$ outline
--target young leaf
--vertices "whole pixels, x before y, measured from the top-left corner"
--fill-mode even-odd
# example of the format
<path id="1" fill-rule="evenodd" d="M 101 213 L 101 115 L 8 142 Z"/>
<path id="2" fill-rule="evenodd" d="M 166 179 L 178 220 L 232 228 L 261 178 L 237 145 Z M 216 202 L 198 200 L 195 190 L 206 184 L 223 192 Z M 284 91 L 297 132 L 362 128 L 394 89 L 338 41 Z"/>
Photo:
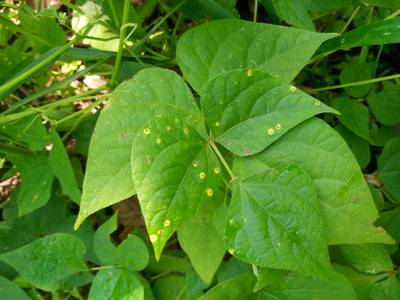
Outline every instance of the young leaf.
<path id="1" fill-rule="evenodd" d="M 248 70 L 236 70 L 227 72 L 210 81 L 203 90 L 201 101 L 201 106 L 209 126 L 216 135 L 216 141 L 237 155 L 242 156 L 249 156 L 261 151 L 280 138 L 293 127 L 317 114 L 335 111 L 316 99 L 298 90 L 293 86 L 286 84 L 266 73 L 250 69 Z"/>
<path id="2" fill-rule="evenodd" d="M 139 132 L 133 143 L 132 158 L 132 172 L 139 200 L 146 224 L 147 229 L 155 251 L 156 259 L 159 259 L 162 249 L 169 238 L 184 220 L 194 215 L 197 209 L 206 201 L 213 201 L 216 196 L 221 174 L 219 161 L 206 142 L 194 128 L 177 118 L 157 117 L 145 123 L 145 127 Z"/>
<path id="3" fill-rule="evenodd" d="M 206 283 L 211 283 L 213 277 L 219 266 L 226 251 L 224 243 L 217 230 L 214 224 L 213 215 L 214 211 L 218 208 L 219 202 L 214 200 L 214 201 L 205 203 L 203 207 L 198 212 L 179 227 L 177 232 L 180 245 L 187 254 L 194 268 L 201 278 Z"/>
<path id="4" fill-rule="evenodd" d="M 228 70 L 240 68 L 256 68 L 280 78 L 284 83 L 289 83 L 305 65 L 316 50 L 323 42 L 335 36 L 335 34 L 318 33 L 292 28 L 267 24 L 246 22 L 242 20 L 233 20 L 229 19 L 210 22 L 197 26 L 186 33 L 180 38 L 177 47 L 177 61 L 185 77 L 193 88 L 200 94 L 207 82 Z M 225 50 L 229 48 L 229 55 Z"/>
<path id="5" fill-rule="evenodd" d="M 294 164 L 299 166 L 312 178 L 317 189 L 321 205 L 322 216 L 328 244 L 339 244 L 372 243 L 377 242 L 392 243 L 393 241 L 382 228 L 377 228 L 372 225 L 379 215 L 367 185 L 360 170 L 356 160 L 348 147 L 341 137 L 330 127 L 320 119 L 314 118 L 304 122 L 293 129 L 278 141 L 255 157 L 236 159 L 236 165 L 245 164 L 241 167 L 237 166 L 237 170 L 243 170 L 242 179 L 269 167 L 273 167 L 282 164 Z M 258 167 L 254 170 L 247 166 L 251 164 Z M 251 163 L 252 159 L 258 161 Z"/>
<path id="6" fill-rule="evenodd" d="M 49 164 L 47 156 L 41 155 L 21 155 L 14 154 L 7 156 L 13 163 L 17 165 L 21 173 L 21 179 L 22 181 L 18 195 L 18 207 L 19 215 L 21 216 L 31 212 L 43 206 L 47 203 L 51 196 L 52 187 L 54 179 L 54 175 Z"/>
<path id="7" fill-rule="evenodd" d="M 115 299 L 134 300 L 139 300 L 144 299 L 144 288 L 141 282 L 134 273 L 131 273 L 123 270 L 117 269 L 110 269 L 106 270 L 102 270 L 97 273 L 95 278 L 91 286 L 89 293 L 88 300 L 111 300 Z"/>
<path id="8" fill-rule="evenodd" d="M 56 289 L 59 285 L 60 281 L 68 276 L 80 271 L 86 271 L 86 266 L 83 259 L 86 250 L 84 244 L 80 239 L 72 235 L 59 233 L 47 236 L 36 240 L 16 250 L 0 255 L 0 260 L 10 265 L 35 286 L 41 289 L 49 291 Z"/>
<path id="9" fill-rule="evenodd" d="M 0 294 L 2 298 L 2 299 L 13 300 L 31 300 L 31 298 L 27 296 L 23 289 L 22 289 L 14 283 L 6 278 L 2 276 L 0 276 Z"/>
<path id="10" fill-rule="evenodd" d="M 374 114 L 378 121 L 385 125 L 395 125 L 400 123 L 400 114 L 398 113 L 400 110 L 400 86 L 390 83 L 385 83 L 383 91 L 369 96 L 368 99 L 368 104 L 373 114 Z"/>
<path id="11" fill-rule="evenodd" d="M 110 104 L 101 112 L 89 146 L 89 152 L 80 210 L 76 225 L 79 226 L 87 216 L 107 206 L 122 200 L 134 194 L 135 190 L 131 174 L 130 159 L 133 138 L 146 121 L 158 114 L 167 114 L 172 117 L 177 116 L 193 124 L 200 129 L 202 117 L 189 89 L 181 78 L 175 73 L 166 69 L 153 68 L 142 70 L 131 80 L 123 83 L 113 92 Z"/>
<path id="12" fill-rule="evenodd" d="M 400 180 L 400 138 L 395 138 L 387 142 L 381 155 L 378 159 L 378 178 L 382 183 L 385 190 L 390 196 L 393 200 L 400 201 L 400 188 L 399 184 Z"/>
<path id="13" fill-rule="evenodd" d="M 236 257 L 249 263 L 264 267 L 291 270 L 319 276 L 325 273 L 328 269 L 328 255 L 327 246 L 324 237 L 323 223 L 320 214 L 317 191 L 311 179 L 298 166 L 291 166 L 285 167 L 281 166 L 270 170 L 265 174 L 255 175 L 239 183 L 234 192 L 228 215 L 228 219 L 225 237 L 231 253 Z"/>

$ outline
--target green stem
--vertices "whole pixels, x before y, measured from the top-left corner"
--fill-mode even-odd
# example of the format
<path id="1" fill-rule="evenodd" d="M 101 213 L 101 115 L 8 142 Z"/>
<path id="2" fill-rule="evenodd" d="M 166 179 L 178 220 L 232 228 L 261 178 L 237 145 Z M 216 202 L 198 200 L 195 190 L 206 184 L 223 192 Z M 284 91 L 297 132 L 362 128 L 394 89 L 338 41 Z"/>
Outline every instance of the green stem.
<path id="1" fill-rule="evenodd" d="M 237 178 L 229 166 L 220 152 L 218 148 L 215 144 L 214 142 L 210 141 L 209 144 L 210 146 L 216 154 L 219 159 L 227 171 L 230 177 L 231 177 L 231 181 L 233 181 Z"/>
<path id="2" fill-rule="evenodd" d="M 258 0 L 254 0 L 254 9 L 253 18 L 253 22 L 255 23 L 257 22 L 258 10 Z"/>
<path id="3" fill-rule="evenodd" d="M 348 87 L 358 86 L 370 84 L 384 81 L 391 80 L 395 79 L 400 78 L 400 74 L 393 74 L 395 75 L 386 76 L 378 78 L 367 80 L 360 81 L 349 83 L 338 85 L 331 86 L 314 89 L 312 90 L 316 92 L 323 91 L 337 89 Z"/>
<path id="4" fill-rule="evenodd" d="M 119 71 L 121 63 L 124 45 L 125 43 L 126 29 L 128 28 L 124 25 L 128 22 L 129 10 L 130 0 L 124 0 L 123 13 L 122 21 L 122 25 L 120 28 L 120 37 L 118 50 L 112 75 L 110 81 L 110 87 L 114 87 Z"/>
<path id="5" fill-rule="evenodd" d="M 350 17 L 349 18 L 343 28 L 341 29 L 339 33 L 342 34 L 346 31 L 349 25 L 350 25 L 354 18 L 356 16 L 360 9 L 360 6 L 357 6 Z"/>
<path id="6" fill-rule="evenodd" d="M 394 18 L 399 15 L 400 15 L 400 9 L 397 10 L 393 13 L 384 19 L 387 20 Z"/>

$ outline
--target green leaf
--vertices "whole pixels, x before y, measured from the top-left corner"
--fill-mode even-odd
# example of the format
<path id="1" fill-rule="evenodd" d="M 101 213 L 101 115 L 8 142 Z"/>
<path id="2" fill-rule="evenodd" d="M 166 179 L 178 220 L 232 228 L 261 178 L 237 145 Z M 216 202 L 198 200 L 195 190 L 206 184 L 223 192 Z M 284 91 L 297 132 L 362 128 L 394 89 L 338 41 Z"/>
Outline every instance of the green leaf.
<path id="1" fill-rule="evenodd" d="M 398 242 L 400 242 L 400 207 L 398 207 L 391 210 L 381 213 L 379 220 L 377 221 L 377 225 L 382 227 Z"/>
<path id="2" fill-rule="evenodd" d="M 400 114 L 398 113 L 400 110 L 400 86 L 390 83 L 385 83 L 383 91 L 373 94 L 368 97 L 368 104 L 373 114 L 374 114 L 378 121 L 385 125 L 395 125 L 400 123 Z"/>
<path id="3" fill-rule="evenodd" d="M 135 274 L 122 270 L 116 269 L 110 269 L 106 270 L 102 270 L 97 273 L 95 278 L 91 286 L 89 293 L 88 300 L 112 300 L 116 299 L 133 300 L 139 300 L 144 299 L 144 288 L 140 280 L 136 276 Z"/>
<path id="4" fill-rule="evenodd" d="M 121 244 L 116 248 L 110 240 L 110 234 L 117 229 L 117 212 L 111 218 L 101 225 L 94 235 L 93 243 L 97 257 L 106 265 L 115 265 L 133 271 L 139 271 L 145 268 L 149 260 L 149 254 L 146 245 L 138 236 L 132 235 L 128 235 L 127 239 L 123 240 Z"/>
<path id="5" fill-rule="evenodd" d="M 319 46 L 326 40 L 335 36 L 335 34 L 329 34 L 317 33 L 298 29 L 267 24 L 246 22 L 242 20 L 219 20 L 200 25 L 195 27 L 183 35 L 180 39 L 177 46 L 177 61 L 185 77 L 193 88 L 200 94 L 207 82 L 228 70 L 240 68 L 256 68 L 278 77 L 285 83 L 289 83 L 304 66 Z M 229 48 L 229 55 L 225 50 Z"/>
<path id="6" fill-rule="evenodd" d="M 319 113 L 335 111 L 314 98 L 298 90 L 293 86 L 285 84 L 268 74 L 262 72 L 250 70 L 234 70 L 223 74 L 210 81 L 204 89 L 201 100 L 201 106 L 209 126 L 216 135 L 216 141 L 237 155 L 242 156 L 252 155 L 261 151 L 280 138 L 293 127 Z"/>
<path id="7" fill-rule="evenodd" d="M 335 130 L 340 133 L 340 134 L 346 142 L 352 151 L 358 162 L 361 168 L 362 169 L 368 166 L 371 158 L 371 151 L 368 142 L 360 137 L 356 135 L 341 124 L 335 127 Z"/>
<path id="8" fill-rule="evenodd" d="M 211 202 L 207 202 L 198 212 L 179 227 L 177 231 L 179 243 L 188 256 L 194 268 L 205 283 L 210 283 L 221 262 L 226 250 L 224 243 L 217 230 L 214 224 L 213 212 L 217 209 L 219 205 L 218 201 L 213 201 Z"/>
<path id="9" fill-rule="evenodd" d="M 6 278 L 2 276 L 0 276 L 0 294 L 3 299 L 12 300 L 31 300 L 31 298 L 27 296 L 27 294 L 18 286 L 14 283 L 10 281 Z"/>
<path id="10" fill-rule="evenodd" d="M 68 276 L 78 272 L 87 270 L 83 258 L 86 250 L 82 241 L 78 238 L 69 234 L 58 233 L 38 239 L 16 250 L 0 255 L 0 260 L 8 264 L 18 271 L 19 273 L 35 286 L 41 289 L 49 291 L 56 289 L 59 285 L 59 282 Z"/>
<path id="11" fill-rule="evenodd" d="M 381 45 L 395 43 L 400 43 L 400 18 L 398 17 L 392 19 L 377 21 L 350 31 L 338 37 L 336 37 L 324 43 L 318 50 L 317 56 L 320 54 L 325 54 L 334 52 L 339 50 L 357 47 L 365 45 Z"/>
<path id="12" fill-rule="evenodd" d="M 190 19 L 197 19 L 208 18 L 215 19 L 234 18 L 238 18 L 238 13 L 235 6 L 237 0 L 193 0 L 188 2 L 181 8 L 186 17 Z M 175 1 L 173 2 L 179 3 L 179 1 Z"/>
<path id="13" fill-rule="evenodd" d="M 48 161 L 48 157 L 43 155 L 19 155 L 16 154 L 12 155 L 8 155 L 8 157 L 13 163 L 17 165 L 20 171 L 22 182 L 18 194 L 18 211 L 21 216 L 31 212 L 45 205 L 51 197 L 52 187 L 54 179 L 54 175 Z"/>
<path id="14" fill-rule="evenodd" d="M 381 244 L 361 244 L 357 245 L 344 245 L 340 246 L 341 251 L 345 259 L 349 262 L 352 267 L 361 272 L 369 274 L 376 274 L 384 272 L 388 272 L 393 271 L 393 267 L 391 259 L 388 252 L 385 247 Z"/>
<path id="15" fill-rule="evenodd" d="M 117 229 L 117 213 L 116 213 L 100 226 L 96 231 L 93 238 L 93 242 L 96 255 L 101 262 L 105 265 L 113 265 L 116 260 L 116 248 L 112 242 L 109 235 Z"/>
<path id="16" fill-rule="evenodd" d="M 177 118 L 156 117 L 148 122 L 138 134 L 133 143 L 132 158 L 132 172 L 139 200 L 146 224 L 147 229 L 155 251 L 156 259 L 158 259 L 168 239 L 183 222 L 195 214 L 198 208 L 204 203 L 217 196 L 221 173 L 219 161 L 206 142 L 194 128 Z"/>
<path id="17" fill-rule="evenodd" d="M 158 68 L 141 70 L 133 79 L 118 86 L 112 94 L 110 103 L 101 113 L 98 120 L 90 143 L 79 216 L 76 223 L 78 227 L 87 216 L 103 208 L 127 198 L 135 193 L 135 189 L 132 178 L 130 162 L 132 142 L 138 131 L 149 119 L 159 114 L 167 114 L 172 117 L 177 116 L 196 126 L 201 132 L 202 117 L 189 89 L 181 78 L 174 72 Z"/>
<path id="18" fill-rule="evenodd" d="M 364 63 L 359 63 L 355 61 L 352 61 L 346 64 L 345 64 L 339 78 L 341 84 L 351 83 L 356 81 L 360 81 L 372 79 L 374 71 L 376 67 L 376 62 Z M 365 96 L 369 92 L 371 85 L 361 85 L 363 86 L 347 87 L 344 88 L 347 93 L 353 97 L 360 97 Z"/>
<path id="19" fill-rule="evenodd" d="M 284 300 L 288 299 L 293 300 L 315 300 L 319 299 L 330 300 L 358 300 L 357 296 L 349 280 L 339 273 L 334 272 L 330 272 L 327 278 L 314 278 L 298 273 L 292 273 L 284 277 L 274 285 L 270 285 L 260 293 L 265 297 L 261 299 L 280 299 Z"/>
<path id="20" fill-rule="evenodd" d="M 276 13 L 279 17 L 281 19 L 287 23 L 296 27 L 305 29 L 310 30 L 315 30 L 315 28 L 312 20 L 308 13 L 307 9 L 302 1 L 296 0 L 272 0 L 273 7 Z M 262 0 L 261 3 L 268 2 L 271 0 Z"/>
<path id="21" fill-rule="evenodd" d="M 255 175 L 239 183 L 234 192 L 228 215 L 226 234 L 225 238 L 232 254 L 239 259 L 263 267 L 292 270 L 314 275 L 323 275 L 328 268 L 328 255 L 327 246 L 324 237 L 323 225 L 320 213 L 317 192 L 311 179 L 299 168 L 295 166 L 285 167 L 281 166 L 270 170 L 265 174 Z"/>
<path id="22" fill-rule="evenodd" d="M 155 299 L 160 300 L 177 300 L 183 298 L 186 287 L 186 281 L 184 276 L 178 275 L 169 275 L 160 278 L 154 282 L 153 287 L 153 291 Z"/>
<path id="23" fill-rule="evenodd" d="M 399 184 L 400 180 L 400 138 L 395 138 L 387 142 L 378 160 L 378 177 L 382 184 L 384 189 L 390 196 L 393 200 L 400 201 L 400 188 Z"/>
<path id="24" fill-rule="evenodd" d="M 60 182 L 64 194 L 69 196 L 75 203 L 79 204 L 80 200 L 81 193 L 70 162 L 68 155 L 64 146 L 56 130 L 52 129 L 50 133 L 50 137 L 52 142 L 52 148 L 50 151 L 48 159 L 49 159 L 49 164 L 54 174 Z"/>
<path id="25" fill-rule="evenodd" d="M 236 159 L 236 170 L 242 170 L 242 174 L 236 173 L 241 179 L 280 164 L 292 164 L 300 166 L 313 180 L 318 192 L 321 205 L 322 216 L 328 244 L 339 244 L 372 243 L 377 242 L 392 243 L 392 239 L 385 233 L 383 229 L 374 227 L 373 223 L 379 216 L 367 185 L 360 170 L 357 162 L 343 139 L 330 127 L 320 119 L 314 118 L 304 122 L 293 129 L 278 141 L 258 155 L 251 158 Z"/>
<path id="26" fill-rule="evenodd" d="M 211 289 L 204 295 L 197 300 L 230 300 L 241 299 L 245 296 L 251 295 L 253 292 L 253 288 L 256 282 L 256 279 L 254 275 L 247 273 L 233 277 L 216 285 Z"/>

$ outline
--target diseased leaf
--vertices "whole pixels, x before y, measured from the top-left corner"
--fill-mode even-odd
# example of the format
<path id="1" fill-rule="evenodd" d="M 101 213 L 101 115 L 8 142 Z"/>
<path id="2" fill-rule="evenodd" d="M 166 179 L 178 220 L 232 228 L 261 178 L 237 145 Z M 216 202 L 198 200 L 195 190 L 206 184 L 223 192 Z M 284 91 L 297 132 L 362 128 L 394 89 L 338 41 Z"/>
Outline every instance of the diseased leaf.
<path id="1" fill-rule="evenodd" d="M 224 243 L 217 230 L 214 224 L 213 214 L 220 204 L 218 201 L 213 200 L 212 202 L 207 202 L 195 215 L 190 218 L 179 227 L 177 232 L 180 245 L 187 254 L 194 268 L 205 283 L 211 283 L 213 277 L 219 266 L 226 251 Z"/>
<path id="2" fill-rule="evenodd" d="M 117 269 L 110 269 L 106 270 L 102 270 L 97 273 L 95 278 L 91 286 L 89 293 L 88 300 L 112 300 L 116 299 L 133 300 L 139 300 L 144 299 L 144 288 L 141 282 L 134 273 L 131 273 L 123 270 Z"/>
<path id="3" fill-rule="evenodd" d="M 328 34 L 318 33 L 292 28 L 268 24 L 254 23 L 241 20 L 218 20 L 197 26 L 186 33 L 180 39 L 177 46 L 177 60 L 185 78 L 200 95 L 206 83 L 226 71 L 239 68 L 254 68 L 271 74 L 279 78 L 285 83 L 289 83 L 304 66 L 319 46 L 325 41 L 335 36 L 335 34 Z M 229 54 L 225 50 L 229 48 Z"/>
<path id="4" fill-rule="evenodd" d="M 376 274 L 384 272 L 389 272 L 393 270 L 392 262 L 388 252 L 385 247 L 381 244 L 360 244 L 358 245 L 344 245 L 340 246 L 341 251 L 345 259 L 349 262 L 352 267 L 361 272 L 369 274 Z"/>
<path id="5" fill-rule="evenodd" d="M 227 300 L 242 299 L 246 296 L 253 294 L 253 288 L 256 282 L 256 279 L 254 275 L 250 273 L 246 273 L 234 277 L 220 283 L 216 285 L 205 294 L 197 300 Z"/>
<path id="6" fill-rule="evenodd" d="M 31 298 L 27 296 L 23 289 L 22 289 L 14 283 L 6 278 L 2 276 L 0 276 L 0 294 L 3 299 L 12 300 L 31 300 Z"/>
<path id="7" fill-rule="evenodd" d="M 368 104 L 373 114 L 374 114 L 378 121 L 385 125 L 395 125 L 400 123 L 400 114 L 398 113 L 400 110 L 400 87 L 392 83 L 385 83 L 383 91 L 373 94 L 368 97 Z"/>
<path id="8" fill-rule="evenodd" d="M 83 257 L 86 251 L 84 244 L 79 238 L 69 234 L 57 233 L 36 240 L 16 250 L 6 253 L 0 255 L 0 260 L 11 266 L 30 282 L 38 288 L 49 291 L 56 289 L 59 285 L 60 281 L 73 274 L 82 271 L 86 271 L 86 266 L 83 260 Z"/>
<path id="9" fill-rule="evenodd" d="M 217 142 L 237 155 L 242 156 L 249 156 L 261 151 L 280 138 L 293 127 L 317 114 L 335 111 L 316 99 L 298 90 L 293 86 L 285 84 L 268 74 L 254 70 L 233 70 L 225 73 L 210 81 L 203 90 L 201 101 L 201 106 L 209 126 L 215 134 Z"/>
<path id="10" fill-rule="evenodd" d="M 272 169 L 263 174 L 252 176 L 239 183 L 234 192 L 228 215 L 228 219 L 225 237 L 231 253 L 236 257 L 249 263 L 264 267 L 297 271 L 319 276 L 325 274 L 329 267 L 327 246 L 324 237 L 323 223 L 320 214 L 317 191 L 311 179 L 298 166 L 291 166 L 285 167 L 281 166 Z"/>
<path id="11" fill-rule="evenodd" d="M 384 189 L 393 200 L 400 201 L 400 184 L 399 186 L 400 178 L 400 138 L 395 138 L 386 143 L 383 151 L 378 159 L 378 177 L 382 184 Z"/>
<path id="12" fill-rule="evenodd" d="M 159 114 L 167 114 L 172 117 L 178 116 L 190 124 L 194 124 L 197 129 L 201 132 L 202 117 L 189 89 L 177 74 L 168 70 L 157 68 L 150 68 L 141 71 L 131 80 L 123 83 L 113 92 L 110 103 L 100 114 L 90 143 L 79 216 L 76 223 L 78 227 L 87 216 L 107 206 L 122 200 L 134 194 L 135 190 L 131 174 L 130 161 L 132 142 L 138 131 L 149 119 Z"/>
<path id="13" fill-rule="evenodd" d="M 25 155 L 11 154 L 7 156 L 13 163 L 17 165 L 21 173 L 21 185 L 18 194 L 18 211 L 20 216 L 27 214 L 43 206 L 47 203 L 51 196 L 52 187 L 54 179 L 54 175 L 49 164 L 47 156 L 41 155 Z"/>
<path id="14" fill-rule="evenodd" d="M 242 170 L 243 174 L 238 174 L 242 179 L 272 167 L 282 164 L 294 164 L 300 166 L 312 179 L 317 189 L 321 205 L 322 216 L 328 244 L 339 244 L 372 243 L 377 242 L 392 243 L 392 239 L 387 235 L 383 229 L 374 227 L 373 223 L 379 216 L 367 185 L 356 161 L 350 150 L 341 137 L 330 127 L 320 119 L 314 118 L 304 122 L 293 129 L 278 141 L 261 153 L 251 158 L 236 159 L 237 170 Z"/>
<path id="15" fill-rule="evenodd" d="M 195 214 L 197 210 L 204 202 L 209 201 L 218 196 L 218 190 L 221 173 L 219 161 L 206 142 L 193 127 L 176 118 L 157 117 L 145 123 L 145 127 L 139 132 L 133 143 L 132 158 L 132 172 L 139 200 L 146 224 L 147 229 L 155 251 L 156 258 L 158 259 L 165 244 L 181 223 Z"/>

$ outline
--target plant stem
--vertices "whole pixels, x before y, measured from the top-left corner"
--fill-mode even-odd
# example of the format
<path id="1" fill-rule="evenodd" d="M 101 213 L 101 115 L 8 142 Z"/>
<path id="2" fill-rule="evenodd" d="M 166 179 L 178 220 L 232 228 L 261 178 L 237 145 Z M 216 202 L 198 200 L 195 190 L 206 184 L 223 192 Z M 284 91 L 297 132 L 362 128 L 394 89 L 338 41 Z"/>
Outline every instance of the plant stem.
<path id="1" fill-rule="evenodd" d="M 215 144 L 214 142 L 210 141 L 209 144 L 210 146 L 216 154 L 219 159 L 227 171 L 230 177 L 231 177 L 231 181 L 233 181 L 238 178 L 236 177 L 231 169 L 220 152 L 218 148 Z"/>
<path id="2" fill-rule="evenodd" d="M 110 81 L 110 87 L 114 87 L 116 79 L 118 75 L 121 63 L 124 45 L 125 43 L 126 29 L 128 28 L 124 25 L 128 22 L 129 10 L 130 0 L 124 0 L 123 13 L 122 21 L 122 25 L 120 28 L 120 34 L 119 45 L 117 54 L 113 71 Z"/>
<path id="3" fill-rule="evenodd" d="M 349 25 L 350 25 L 354 18 L 356 16 L 360 9 L 360 6 L 357 6 L 350 17 L 349 18 L 343 28 L 341 29 L 339 33 L 342 34 L 346 31 Z"/>
<path id="4" fill-rule="evenodd" d="M 258 10 L 258 0 L 254 0 L 254 7 L 253 18 L 253 22 L 255 23 L 257 22 Z"/>
<path id="5" fill-rule="evenodd" d="M 393 74 L 395 75 L 386 76 L 378 78 L 367 80 L 360 81 L 349 83 L 338 85 L 331 86 L 314 89 L 312 90 L 316 92 L 330 90 L 343 88 L 370 84 L 385 81 L 400 78 L 400 74 Z"/>

